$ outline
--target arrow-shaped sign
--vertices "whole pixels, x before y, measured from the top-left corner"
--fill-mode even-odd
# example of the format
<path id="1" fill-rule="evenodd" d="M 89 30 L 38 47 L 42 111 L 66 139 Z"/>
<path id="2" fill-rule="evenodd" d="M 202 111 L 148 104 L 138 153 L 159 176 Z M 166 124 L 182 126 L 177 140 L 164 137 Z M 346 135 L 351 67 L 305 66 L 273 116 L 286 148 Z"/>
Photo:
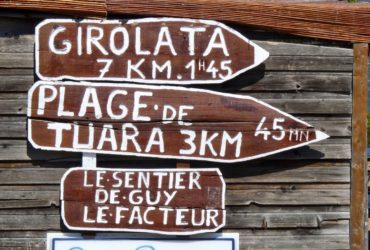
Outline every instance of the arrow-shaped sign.
<path id="1" fill-rule="evenodd" d="M 243 72 L 260 64 L 269 56 L 268 52 L 247 39 L 238 32 L 216 21 L 173 18 L 146 18 L 126 21 L 114 20 L 86 20 L 78 21 L 70 19 L 48 19 L 39 24 L 36 28 L 35 55 L 36 59 L 36 73 L 42 80 L 58 80 L 62 79 L 127 81 L 156 84 L 160 83 L 175 84 L 203 84 L 220 83 L 235 77 Z"/>
<path id="2" fill-rule="evenodd" d="M 250 96 L 227 94 L 206 90 L 165 86 L 149 86 L 130 84 L 58 82 L 46 82 L 40 81 L 33 85 L 29 92 L 28 109 L 28 139 L 35 148 L 50 150 L 60 150 L 76 152 L 85 152 L 183 159 L 191 159 L 224 162 L 235 162 L 255 159 L 299 147 L 328 138 L 326 134 L 313 128 L 311 125 Z"/>

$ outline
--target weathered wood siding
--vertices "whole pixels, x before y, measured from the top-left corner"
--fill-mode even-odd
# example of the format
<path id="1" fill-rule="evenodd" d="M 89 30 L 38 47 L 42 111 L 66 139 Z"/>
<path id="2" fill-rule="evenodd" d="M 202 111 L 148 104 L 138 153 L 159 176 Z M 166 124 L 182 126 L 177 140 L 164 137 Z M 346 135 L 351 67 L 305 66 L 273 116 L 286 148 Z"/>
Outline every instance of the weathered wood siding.
<path id="1" fill-rule="evenodd" d="M 245 94 L 259 98 L 324 130 L 332 138 L 311 145 L 259 160 L 233 164 L 209 163 L 194 161 L 190 162 L 191 167 L 219 167 L 226 179 L 227 224 L 223 232 L 240 232 L 240 249 L 349 249 L 349 227 L 352 90 L 353 53 L 351 49 L 298 43 L 291 37 L 279 42 L 273 41 L 273 36 L 261 35 L 255 31 L 245 33 L 271 54 L 270 58 L 262 65 L 225 84 L 201 87 L 219 91 Z M 26 141 L 26 98 L 28 90 L 37 79 L 34 75 L 34 25 L 42 19 L 26 18 L 20 17 L 0 17 L 0 238 L 0 249 L 45 249 L 46 232 L 65 231 L 60 219 L 59 194 L 60 179 L 67 168 L 81 165 L 81 154 L 45 152 L 33 149 Z M 144 168 L 176 167 L 176 161 L 131 157 L 116 157 L 98 155 L 98 166 Z"/>

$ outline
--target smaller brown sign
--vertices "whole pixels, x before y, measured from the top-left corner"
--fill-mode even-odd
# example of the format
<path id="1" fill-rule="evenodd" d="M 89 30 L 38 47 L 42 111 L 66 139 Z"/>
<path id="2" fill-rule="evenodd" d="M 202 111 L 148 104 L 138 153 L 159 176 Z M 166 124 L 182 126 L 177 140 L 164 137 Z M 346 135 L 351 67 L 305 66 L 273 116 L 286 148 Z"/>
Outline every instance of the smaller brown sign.
<path id="1" fill-rule="evenodd" d="M 66 172 L 62 179 L 61 186 L 61 195 L 62 217 L 65 225 L 72 230 L 117 231 L 146 232 L 173 235 L 188 235 L 206 232 L 214 232 L 225 225 L 225 185 L 221 172 L 217 169 L 165 169 L 161 170 L 143 169 L 118 169 L 96 168 L 92 169 L 78 168 L 72 168 Z"/>

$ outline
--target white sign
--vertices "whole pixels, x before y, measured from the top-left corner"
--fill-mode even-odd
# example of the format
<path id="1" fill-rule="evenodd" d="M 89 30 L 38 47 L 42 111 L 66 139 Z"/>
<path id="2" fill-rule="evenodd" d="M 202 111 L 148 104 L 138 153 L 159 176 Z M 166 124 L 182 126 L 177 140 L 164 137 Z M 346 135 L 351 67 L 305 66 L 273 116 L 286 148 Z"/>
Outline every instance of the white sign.
<path id="1" fill-rule="evenodd" d="M 182 238 L 180 237 L 158 237 L 146 235 L 142 237 L 130 234 L 116 235 L 98 234 L 97 236 L 84 238 L 77 234 L 48 233 L 47 238 L 47 250 L 127 250 L 167 250 L 171 249 L 182 250 L 239 250 L 239 235 L 234 233 L 212 234 L 207 234 L 200 236 Z"/>

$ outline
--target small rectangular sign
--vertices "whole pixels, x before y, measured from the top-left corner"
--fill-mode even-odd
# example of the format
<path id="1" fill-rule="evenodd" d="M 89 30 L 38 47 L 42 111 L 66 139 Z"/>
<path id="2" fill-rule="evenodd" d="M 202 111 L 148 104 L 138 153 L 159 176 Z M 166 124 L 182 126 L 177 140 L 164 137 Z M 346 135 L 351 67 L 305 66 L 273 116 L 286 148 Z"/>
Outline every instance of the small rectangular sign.
<path id="1" fill-rule="evenodd" d="M 139 237 L 132 235 L 98 235 L 92 238 L 90 237 L 84 238 L 76 234 L 72 235 L 68 235 L 57 233 L 48 233 L 47 238 L 47 250 L 100 250 L 104 249 L 115 250 L 167 250 L 171 249 L 184 250 L 239 250 L 239 235 L 234 233 L 212 234 L 208 234 L 200 236 L 183 238 L 155 237 L 146 235 L 145 237 Z"/>
<path id="2" fill-rule="evenodd" d="M 61 181 L 61 202 L 62 218 L 66 226 L 72 230 L 88 230 L 138 232 L 146 232 L 173 235 L 188 235 L 216 231 L 225 225 L 225 185 L 221 172 L 217 169 L 119 169 L 97 168 L 92 169 L 78 168 L 72 168 L 66 172 Z"/>

